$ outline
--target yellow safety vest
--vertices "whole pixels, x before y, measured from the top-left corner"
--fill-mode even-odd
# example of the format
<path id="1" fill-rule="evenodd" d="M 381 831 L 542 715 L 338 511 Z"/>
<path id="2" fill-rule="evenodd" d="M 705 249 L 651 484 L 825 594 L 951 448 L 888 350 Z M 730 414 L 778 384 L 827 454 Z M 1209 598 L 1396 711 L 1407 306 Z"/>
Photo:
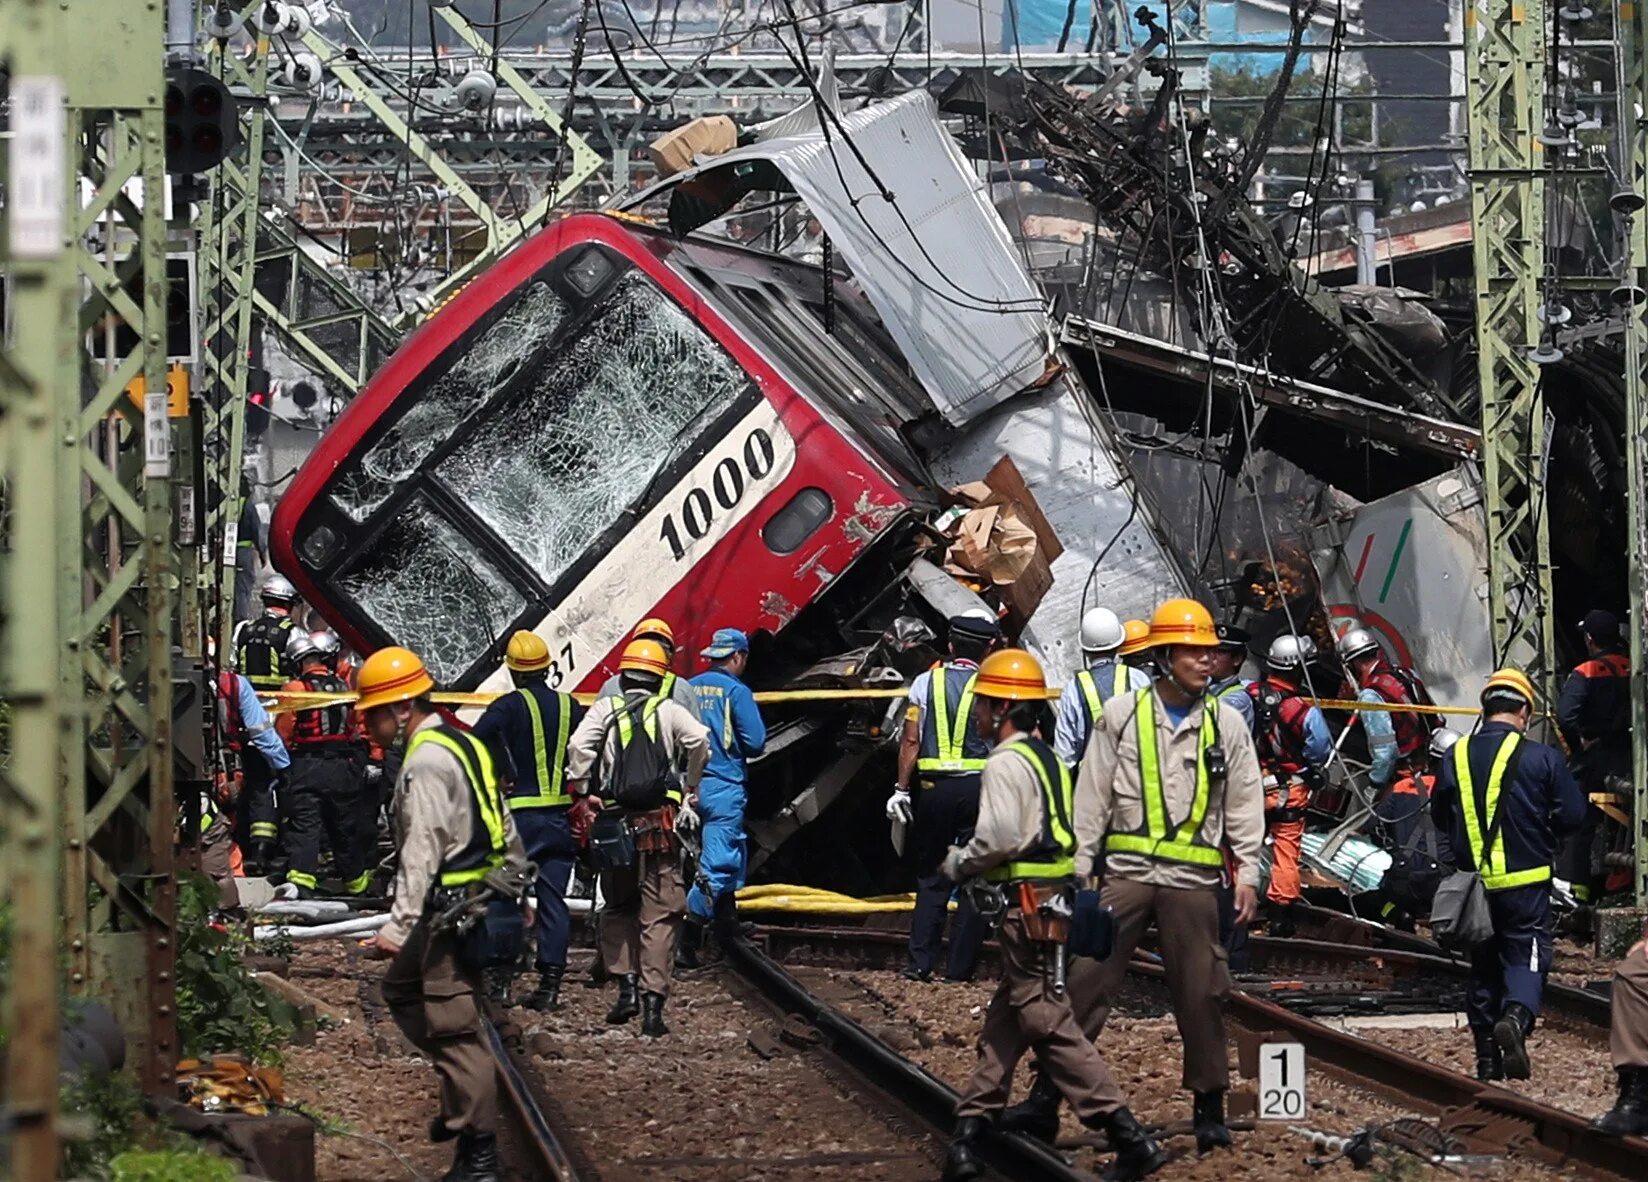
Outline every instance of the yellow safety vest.
<path id="1" fill-rule="evenodd" d="M 1548 881 L 1553 877 L 1550 864 L 1519 871 L 1507 871 L 1503 831 L 1495 833 L 1492 850 L 1483 851 L 1484 834 L 1493 827 L 1498 811 L 1502 786 L 1508 763 L 1522 740 L 1522 734 L 1513 731 L 1504 737 L 1494 755 L 1485 792 L 1483 815 L 1479 818 L 1469 763 L 1468 740 L 1458 742 L 1454 748 L 1454 762 L 1460 794 L 1460 804 L 1474 864 L 1487 891 L 1504 890 Z"/>
<path id="2" fill-rule="evenodd" d="M 968 679 L 953 716 L 949 704 L 948 667 L 942 666 L 932 670 L 930 710 L 937 753 L 917 758 L 916 770 L 929 776 L 963 774 L 982 770 L 986 758 L 965 756 L 965 747 L 975 694 L 976 673 Z"/>
<path id="3" fill-rule="evenodd" d="M 1101 697 L 1092 669 L 1083 669 L 1076 674 L 1076 680 L 1081 690 L 1087 710 L 1089 732 L 1102 716 L 1102 702 L 1127 691 L 1129 683 L 1129 668 L 1118 658 L 1112 665 L 1112 684 L 1110 694 Z"/>
<path id="4" fill-rule="evenodd" d="M 613 706 L 620 752 L 627 747 L 634 737 L 634 716 L 626 706 L 626 698 L 612 698 Z M 664 698 L 655 696 L 648 699 L 641 712 L 642 730 L 654 741 L 658 741 L 658 730 L 657 713 Z M 667 790 L 666 795 L 671 802 L 679 804 L 683 796 L 677 785 Z M 666 758 L 672 754 L 666 751 Z"/>
<path id="5" fill-rule="evenodd" d="M 1076 842 L 1071 825 L 1073 809 L 1073 786 L 1068 768 L 1043 744 L 1021 738 L 1009 742 L 997 750 L 1013 752 L 1026 760 L 1035 772 L 1042 788 L 1043 820 L 1040 839 L 1034 848 L 1021 852 L 1020 858 L 992 868 L 983 875 L 988 881 L 1035 880 L 1054 880 L 1072 877 L 1075 872 Z"/>
<path id="6" fill-rule="evenodd" d="M 405 758 L 408 762 L 423 745 L 430 742 L 451 752 L 464 772 L 474 807 L 471 836 L 465 847 L 444 862 L 438 876 L 439 885 L 449 887 L 481 881 L 493 869 L 503 864 L 507 847 L 504 819 L 504 806 L 490 756 L 484 744 L 467 733 L 442 725 L 421 730 L 413 735 L 407 746 Z"/>
<path id="7" fill-rule="evenodd" d="M 525 702 L 532 727 L 536 780 L 540 788 L 540 794 L 528 796 L 511 796 L 508 801 L 511 808 L 557 807 L 570 805 L 571 799 L 564 787 L 564 776 L 572 706 L 570 698 L 560 704 L 557 738 L 552 759 L 539 703 L 527 687 L 516 690 Z"/>
<path id="8" fill-rule="evenodd" d="M 1156 859 L 1210 867 L 1223 866 L 1223 853 L 1200 836 L 1210 801 L 1211 787 L 1205 756 L 1217 739 L 1213 707 L 1204 704 L 1200 729 L 1195 792 L 1189 816 L 1170 833 L 1160 761 L 1152 688 L 1135 691 L 1135 723 L 1145 818 L 1142 827 L 1130 833 L 1108 833 L 1104 846 L 1109 851 L 1139 854 Z"/>

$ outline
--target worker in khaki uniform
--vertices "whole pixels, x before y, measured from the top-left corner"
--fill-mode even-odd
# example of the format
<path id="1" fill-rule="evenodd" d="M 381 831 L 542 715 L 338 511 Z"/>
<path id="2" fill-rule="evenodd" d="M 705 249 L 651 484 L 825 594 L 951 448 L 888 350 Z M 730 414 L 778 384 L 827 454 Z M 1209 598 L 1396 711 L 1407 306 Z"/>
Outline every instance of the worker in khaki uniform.
<path id="1" fill-rule="evenodd" d="M 1593 1128 L 1614 1136 L 1648 1136 L 1648 938 L 1635 944 L 1616 968 L 1611 989 L 1611 1057 L 1618 1076 L 1618 1098 L 1612 1110 L 1591 1123 Z"/>
<path id="2" fill-rule="evenodd" d="M 1212 656 L 1219 642 L 1209 611 L 1195 601 L 1173 598 L 1156 609 L 1150 634 L 1160 673 L 1152 688 L 1111 702 L 1086 751 L 1076 788 L 1077 869 L 1102 878 L 1100 902 L 1114 913 L 1114 952 L 1103 962 L 1078 960 L 1070 982 L 1073 1007 L 1089 1037 L 1099 1033 L 1137 942 L 1154 918 L 1184 1053 L 1182 1084 L 1193 1092 L 1193 1120 L 1199 1152 L 1231 1144 L 1223 1110 L 1229 1072 L 1222 1006 L 1229 989 L 1227 954 L 1220 942 L 1217 894 L 1226 872 L 1225 849 L 1234 865 L 1236 922 L 1250 923 L 1258 908 L 1259 860 L 1264 839 L 1263 792 L 1252 738 L 1242 714 L 1210 694 Z"/>
<path id="3" fill-rule="evenodd" d="M 1158 1169 L 1167 1158 L 1135 1120 L 1101 1055 L 1077 1025 L 1064 989 L 1063 960 L 1074 891 L 1075 838 L 1071 823 L 1072 788 L 1068 768 L 1043 738 L 1054 729 L 1043 670 L 1035 658 L 1023 650 L 1009 649 L 987 656 L 973 681 L 975 728 L 996 744 L 982 771 L 978 820 L 966 844 L 949 848 L 941 872 L 952 882 L 979 876 L 1002 889 L 1007 905 L 997 934 L 1004 970 L 988 1007 L 978 1042 L 979 1062 L 956 1108 L 957 1124 L 944 1169 L 945 1182 L 975 1179 L 983 1171 L 975 1147 L 1007 1100 L 1016 1064 L 1033 1047 L 1044 1070 L 1087 1126 L 1106 1131 L 1118 1158 L 1109 1178 L 1138 1179 Z"/>
<path id="4" fill-rule="evenodd" d="M 605 904 L 600 931 L 601 954 L 608 971 L 619 979 L 619 994 L 605 1020 L 619 1025 L 642 1013 L 642 1035 L 659 1038 L 669 1032 L 662 1018 L 678 936 L 687 904 L 676 832 L 698 829 L 697 788 L 710 753 L 708 730 L 673 699 L 660 694 L 660 684 L 669 671 L 667 653 L 655 640 L 631 640 L 620 660 L 621 697 L 604 697 L 593 704 L 569 742 L 567 775 L 572 796 L 603 798 L 604 807 L 621 809 L 633 833 L 633 853 L 626 865 L 603 865 L 599 880 Z M 661 751 L 654 765 L 664 779 L 657 800 L 634 808 L 625 803 L 629 793 L 644 787 L 623 782 L 634 744 L 655 744 Z M 592 829 L 592 845 L 601 823 L 598 818 Z"/>
<path id="5" fill-rule="evenodd" d="M 502 798 L 485 743 L 443 722 L 428 697 L 435 685 L 418 656 L 403 648 L 389 646 L 366 659 L 358 676 L 359 708 L 373 740 L 386 748 L 404 738 L 406 746 L 393 803 L 399 860 L 389 922 L 373 939 L 374 952 L 393 958 L 383 981 L 383 996 L 399 1029 L 433 1062 L 440 1089 L 440 1114 L 431 1124 L 432 1140 L 458 1139 L 455 1163 L 441 1182 L 497 1182 L 500 1176 L 496 1131 L 498 1113 L 495 1066 L 480 1029 L 481 968 L 464 961 L 456 932 L 440 929 L 437 918 L 462 901 L 492 894 L 517 899 L 535 875 Z"/>

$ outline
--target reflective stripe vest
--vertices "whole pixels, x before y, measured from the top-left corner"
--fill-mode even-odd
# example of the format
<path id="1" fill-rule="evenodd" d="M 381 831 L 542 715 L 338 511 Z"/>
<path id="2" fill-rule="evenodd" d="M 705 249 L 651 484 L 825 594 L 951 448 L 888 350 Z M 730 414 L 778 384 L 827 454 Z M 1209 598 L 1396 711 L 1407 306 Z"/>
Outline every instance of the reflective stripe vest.
<path id="1" fill-rule="evenodd" d="M 1206 762 L 1206 752 L 1217 743 L 1215 712 L 1210 703 L 1203 706 L 1199 737 L 1195 791 L 1189 815 L 1175 827 L 1170 827 L 1161 769 L 1153 689 L 1135 690 L 1135 724 L 1139 758 L 1140 781 L 1145 815 L 1142 827 L 1129 833 L 1110 832 L 1104 846 L 1109 851 L 1139 854 L 1156 859 L 1213 867 L 1223 866 L 1223 854 L 1217 846 L 1206 843 L 1200 834 L 1211 798 L 1211 785 Z"/>
<path id="2" fill-rule="evenodd" d="M 1011 752 L 1025 759 L 1035 772 L 1042 789 L 1042 815 L 1041 836 L 1033 847 L 1020 851 L 1017 858 L 988 870 L 984 876 L 988 881 L 1034 880 L 1053 880 L 1073 877 L 1075 870 L 1076 840 L 1072 830 L 1073 788 L 1069 770 L 1046 743 L 1025 736 L 1010 742 L 998 750 Z"/>
<path id="3" fill-rule="evenodd" d="M 515 794 L 508 798 L 512 809 L 568 806 L 572 800 L 563 787 L 573 701 L 570 696 L 543 688 L 543 692 L 555 700 L 554 743 L 551 747 L 544 719 L 544 709 L 531 687 L 522 687 L 516 691 L 523 699 L 531 724 L 534 758 L 531 783 L 538 788 L 537 794 Z"/>
<path id="4" fill-rule="evenodd" d="M 1493 758 L 1480 815 L 1469 765 L 1469 740 L 1457 742 L 1452 750 L 1459 788 L 1461 810 L 1474 864 L 1487 891 L 1503 890 L 1549 881 L 1553 870 L 1549 864 L 1518 871 L 1508 871 L 1503 832 L 1495 832 L 1492 849 L 1484 851 L 1484 837 L 1493 827 L 1498 811 L 1502 786 L 1509 762 L 1522 741 L 1522 735 L 1514 731 L 1504 736 Z"/>
<path id="5" fill-rule="evenodd" d="M 1130 682 L 1129 669 L 1119 658 L 1078 672 L 1074 677 L 1081 690 L 1085 721 L 1081 747 L 1085 749 L 1086 741 L 1101 715 L 1103 702 L 1127 692 Z M 1109 693 L 1101 694 L 1098 685 L 1098 675 L 1107 667 L 1110 686 Z"/>
<path id="6" fill-rule="evenodd" d="M 633 740 L 635 732 L 635 714 L 629 702 L 623 698 L 612 698 L 613 716 L 616 725 L 619 753 L 627 748 Z M 657 715 L 664 698 L 655 695 L 647 699 L 640 713 L 642 730 L 655 743 L 659 741 L 659 727 Z M 665 793 L 670 802 L 679 804 L 683 798 L 679 783 L 672 781 L 672 785 Z M 664 754 L 666 763 L 673 763 L 673 755 L 666 750 Z M 609 778 L 616 773 L 619 761 L 615 760 L 615 767 L 609 770 Z"/>
<path id="7" fill-rule="evenodd" d="M 977 733 L 972 718 L 976 669 L 945 665 L 932 670 L 930 700 L 922 718 L 921 741 L 916 767 L 918 772 L 929 777 L 974 773 L 982 770 L 989 748 Z"/>
<path id="8" fill-rule="evenodd" d="M 470 835 L 463 848 L 443 862 L 438 875 L 439 884 L 445 888 L 481 881 L 489 871 L 503 864 L 507 847 L 503 803 L 490 754 L 484 743 L 467 733 L 442 724 L 417 731 L 408 743 L 405 757 L 408 762 L 423 745 L 432 743 L 451 752 L 463 770 L 473 807 Z"/>
<path id="9" fill-rule="evenodd" d="M 291 617 L 266 614 L 248 623 L 241 633 L 236 652 L 239 673 L 247 678 L 255 690 L 262 691 L 279 691 L 286 680 L 282 672 L 286 645 L 296 624 Z"/>

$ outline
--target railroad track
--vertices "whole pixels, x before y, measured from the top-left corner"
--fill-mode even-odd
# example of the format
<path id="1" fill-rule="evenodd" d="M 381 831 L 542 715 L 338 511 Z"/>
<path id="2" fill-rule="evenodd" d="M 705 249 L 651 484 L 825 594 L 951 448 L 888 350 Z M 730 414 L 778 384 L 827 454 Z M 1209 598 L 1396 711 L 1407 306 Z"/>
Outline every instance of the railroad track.
<path id="1" fill-rule="evenodd" d="M 533 1076 L 508 1043 L 490 1014 L 481 1018 L 486 1043 L 498 1070 L 500 1107 L 510 1134 L 499 1139 L 505 1158 L 526 1159 L 507 1162 L 515 1174 L 548 1182 L 595 1182 L 600 1175 L 579 1150 L 574 1139 L 562 1135 L 565 1126 L 558 1108 L 534 1081 Z"/>

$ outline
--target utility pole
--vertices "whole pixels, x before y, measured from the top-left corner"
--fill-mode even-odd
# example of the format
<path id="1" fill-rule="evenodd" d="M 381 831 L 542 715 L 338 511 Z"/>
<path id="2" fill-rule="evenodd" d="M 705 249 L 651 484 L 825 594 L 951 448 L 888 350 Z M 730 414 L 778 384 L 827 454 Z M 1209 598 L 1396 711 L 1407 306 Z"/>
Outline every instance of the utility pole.
<path id="1" fill-rule="evenodd" d="M 1540 345 L 1539 284 L 1545 261 L 1545 191 L 1542 154 L 1536 138 L 1544 113 L 1546 0 L 1467 0 L 1465 37 L 1476 331 L 1488 531 L 1490 623 L 1495 650 L 1503 663 L 1528 657 L 1528 671 L 1547 707 L 1554 703 L 1556 688 L 1550 590 L 1550 558 L 1545 495 L 1545 408 L 1540 386 L 1540 364 L 1531 356 Z"/>

